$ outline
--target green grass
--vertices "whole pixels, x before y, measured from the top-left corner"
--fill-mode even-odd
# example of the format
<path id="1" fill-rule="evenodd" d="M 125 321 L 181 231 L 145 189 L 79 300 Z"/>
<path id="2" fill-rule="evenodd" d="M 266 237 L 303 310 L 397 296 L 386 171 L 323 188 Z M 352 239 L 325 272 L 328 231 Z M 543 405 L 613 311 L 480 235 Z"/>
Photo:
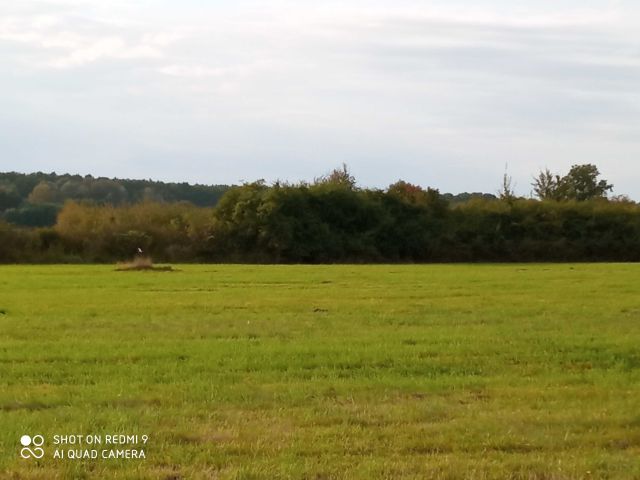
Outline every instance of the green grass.
<path id="1" fill-rule="evenodd" d="M 519 479 L 640 478 L 640 265 L 601 265 L 285 266 L 179 266 L 178 272 L 115 272 L 111 266 L 0 266 L 0 478 L 29 479 L 98 478 L 200 479 L 345 478 Z M 149 434 L 145 460 L 21 460 L 18 440 L 23 433 L 45 435 L 48 456 L 53 434 Z"/>

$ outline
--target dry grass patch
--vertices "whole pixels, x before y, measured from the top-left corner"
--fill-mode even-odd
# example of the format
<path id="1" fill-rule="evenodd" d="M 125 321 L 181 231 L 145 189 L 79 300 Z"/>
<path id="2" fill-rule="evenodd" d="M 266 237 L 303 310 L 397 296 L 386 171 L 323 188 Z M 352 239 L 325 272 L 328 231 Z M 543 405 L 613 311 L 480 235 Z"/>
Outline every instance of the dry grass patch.
<path id="1" fill-rule="evenodd" d="M 116 271 L 176 271 L 170 266 L 155 266 L 152 261 L 153 260 L 149 257 L 140 256 L 135 258 L 129 262 L 118 263 L 116 267 Z"/>

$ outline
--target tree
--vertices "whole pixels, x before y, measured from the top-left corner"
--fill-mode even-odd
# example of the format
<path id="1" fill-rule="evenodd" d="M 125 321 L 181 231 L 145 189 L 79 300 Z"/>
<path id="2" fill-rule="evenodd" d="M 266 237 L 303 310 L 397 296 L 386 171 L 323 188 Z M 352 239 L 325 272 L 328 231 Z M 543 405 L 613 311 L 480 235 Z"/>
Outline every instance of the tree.
<path id="1" fill-rule="evenodd" d="M 538 176 L 533 178 L 534 180 L 532 184 L 535 195 L 541 200 L 558 200 L 558 190 L 561 179 L 558 175 L 554 175 L 547 167 L 545 170 L 539 172 Z"/>
<path id="2" fill-rule="evenodd" d="M 337 168 L 333 170 L 328 174 L 321 177 L 315 179 L 315 184 L 328 184 L 340 186 L 345 187 L 349 189 L 354 189 L 356 184 L 355 178 L 349 171 L 347 166 L 344 162 L 341 168 Z"/>
<path id="3" fill-rule="evenodd" d="M 0 212 L 8 209 L 17 207 L 21 204 L 22 200 L 19 194 L 14 186 L 10 184 L 0 184 Z"/>
<path id="4" fill-rule="evenodd" d="M 395 183 L 390 185 L 387 190 L 388 194 L 396 197 L 410 204 L 418 205 L 422 204 L 426 204 L 427 192 L 422 187 L 400 180 Z"/>
<path id="5" fill-rule="evenodd" d="M 6 210 L 4 214 L 4 219 L 8 222 L 17 225 L 32 227 L 38 227 L 53 226 L 56 222 L 57 215 L 61 207 L 54 204 L 44 203 L 46 204 L 28 204 L 20 208 L 14 208 Z"/>
<path id="6" fill-rule="evenodd" d="M 439 192 L 439 190 L 428 187 L 426 190 L 419 186 L 400 180 L 387 187 L 387 195 L 391 197 L 396 198 L 407 204 L 420 207 L 425 207 L 430 209 L 432 213 L 441 214 L 448 208 L 448 201 Z"/>
<path id="7" fill-rule="evenodd" d="M 598 180 L 600 173 L 597 167 L 592 164 L 585 164 L 583 165 L 573 165 L 568 174 L 559 180 L 558 185 L 558 197 L 561 199 L 583 201 L 598 198 L 606 197 L 608 192 L 613 189 L 613 185 L 609 184 L 604 179 Z"/>
<path id="8" fill-rule="evenodd" d="M 56 203 L 59 199 L 59 193 L 57 189 L 53 183 L 42 181 L 37 184 L 29 195 L 28 198 L 29 203 L 35 204 Z"/>
<path id="9" fill-rule="evenodd" d="M 503 178 L 501 187 L 499 191 L 499 198 L 504 201 L 510 204 L 516 199 L 516 195 L 514 190 L 513 181 L 512 177 L 508 174 L 506 166 L 504 175 L 503 173 Z"/>
<path id="10" fill-rule="evenodd" d="M 547 169 L 541 171 L 532 183 L 536 196 L 542 200 L 570 200 L 583 201 L 598 198 L 606 197 L 608 192 L 613 189 L 613 185 L 608 184 L 606 180 L 598 180 L 600 173 L 597 167 L 591 164 L 584 164 L 582 165 L 573 165 L 567 175 L 561 177 L 552 173 Z"/>
<path id="11" fill-rule="evenodd" d="M 123 203 L 127 200 L 127 190 L 120 184 L 117 181 L 104 178 L 100 178 L 90 183 L 88 194 L 88 197 L 99 203 L 105 203 L 115 205 Z M 158 201 L 158 199 L 145 198 L 145 200 L 151 200 Z"/>

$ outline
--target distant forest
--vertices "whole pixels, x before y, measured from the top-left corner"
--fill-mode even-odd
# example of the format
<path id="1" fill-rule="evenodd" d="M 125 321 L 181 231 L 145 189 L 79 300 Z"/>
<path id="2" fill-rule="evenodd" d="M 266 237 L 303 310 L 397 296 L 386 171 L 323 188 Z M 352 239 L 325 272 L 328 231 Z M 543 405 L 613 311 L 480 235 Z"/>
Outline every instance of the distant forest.
<path id="1" fill-rule="evenodd" d="M 71 200 L 89 204 L 114 206 L 144 202 L 160 202 L 164 203 L 187 202 L 200 207 L 214 207 L 230 186 L 224 185 L 193 185 L 186 183 L 168 183 L 150 180 L 135 180 L 63 174 L 37 172 L 29 174 L 6 172 L 0 174 L 0 214 L 5 221 L 18 225 L 29 226 L 54 226 L 56 217 L 65 202 Z"/>
<path id="2" fill-rule="evenodd" d="M 139 249 L 159 262 L 244 262 L 267 263 L 546 261 L 640 261 L 640 206 L 625 196 L 612 196 L 613 186 L 601 177 L 596 165 L 574 165 L 564 176 L 545 170 L 532 177 L 532 198 L 521 198 L 514 193 L 511 179 L 506 173 L 496 194 L 442 194 L 436 189 L 398 181 L 384 189 L 360 188 L 345 165 L 310 182 L 268 184 L 262 181 L 233 186 L 219 185 L 213 186 L 99 178 L 68 175 L 3 173 L 0 177 L 0 263 L 111 262 L 131 259 Z"/>

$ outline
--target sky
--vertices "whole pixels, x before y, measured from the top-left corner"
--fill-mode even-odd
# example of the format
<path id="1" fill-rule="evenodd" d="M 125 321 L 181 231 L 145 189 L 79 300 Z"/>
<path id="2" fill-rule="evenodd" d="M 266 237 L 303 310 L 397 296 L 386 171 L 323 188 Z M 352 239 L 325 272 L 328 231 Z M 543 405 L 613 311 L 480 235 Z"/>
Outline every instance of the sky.
<path id="1" fill-rule="evenodd" d="M 399 179 L 453 193 L 468 191 L 497 192 L 506 168 L 519 195 L 530 195 L 532 176 L 544 167 L 565 174 L 572 164 L 594 163 L 615 188 L 614 192 L 640 200 L 640 3 L 635 0 L 419 0 L 261 1 L 229 0 L 0 0 L 0 171 L 37 171 L 220 184 L 257 180 L 311 180 L 346 162 L 361 186 L 384 187 Z"/>

